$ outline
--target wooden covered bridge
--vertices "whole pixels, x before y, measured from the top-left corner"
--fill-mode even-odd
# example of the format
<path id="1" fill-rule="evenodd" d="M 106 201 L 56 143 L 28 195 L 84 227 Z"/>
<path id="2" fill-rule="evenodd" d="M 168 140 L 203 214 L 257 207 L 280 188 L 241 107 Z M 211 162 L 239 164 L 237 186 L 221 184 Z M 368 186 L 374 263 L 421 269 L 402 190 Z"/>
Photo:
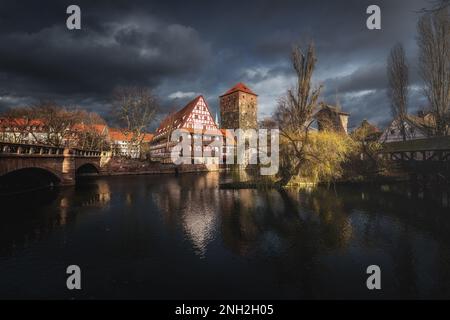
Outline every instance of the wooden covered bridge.
<path id="1" fill-rule="evenodd" d="M 450 182 L 450 136 L 443 136 L 441 137 L 432 137 L 424 139 L 420 139 L 404 141 L 399 141 L 387 143 L 384 144 L 383 149 L 380 153 L 380 156 L 396 163 L 404 170 L 409 173 L 417 175 L 438 175 Z"/>

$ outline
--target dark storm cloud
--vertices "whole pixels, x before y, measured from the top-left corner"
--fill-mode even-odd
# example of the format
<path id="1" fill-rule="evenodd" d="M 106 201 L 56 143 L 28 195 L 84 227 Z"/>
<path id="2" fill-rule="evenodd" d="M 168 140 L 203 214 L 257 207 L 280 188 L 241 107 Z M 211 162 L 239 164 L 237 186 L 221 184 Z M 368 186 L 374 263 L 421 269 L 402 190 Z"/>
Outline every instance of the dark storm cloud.
<path id="1" fill-rule="evenodd" d="M 349 75 L 331 78 L 324 81 L 325 94 L 344 92 L 345 93 L 350 93 L 368 90 L 381 90 L 385 88 L 387 83 L 385 65 L 375 64 L 377 65 L 365 65 L 360 67 Z M 335 88 L 335 92 L 331 91 Z"/>
<path id="2" fill-rule="evenodd" d="M 160 23 L 155 18 L 134 16 L 120 21 L 106 23 L 101 31 L 82 30 L 78 32 L 68 31 L 65 26 L 57 25 L 30 33 L 13 33 L 1 35 L 1 43 L 9 43 L 0 52 L 0 67 L 3 72 L 16 74 L 29 81 L 31 87 L 37 83 L 44 89 L 51 88 L 54 93 L 102 93 L 109 90 L 113 85 L 138 83 L 153 86 L 157 85 L 162 76 L 172 76 L 189 71 L 208 59 L 209 52 L 207 44 L 202 43 L 196 31 L 191 28 L 175 24 L 167 25 Z"/>
<path id="3" fill-rule="evenodd" d="M 153 87 L 160 97 L 164 108 L 179 108 L 196 94 L 204 94 L 213 109 L 217 110 L 218 96 L 236 82 L 244 81 L 259 94 L 260 116 L 270 115 L 278 99 L 295 81 L 288 58 L 293 44 L 314 40 L 317 49 L 318 59 L 315 81 L 324 85 L 322 99 L 334 103 L 337 95 L 344 109 L 352 113 L 351 122 L 366 118 L 381 123 L 389 117 L 389 105 L 385 92 L 386 82 L 385 61 L 390 48 L 399 40 L 404 43 L 411 64 L 412 82 L 416 88 L 420 84 L 416 70 L 417 50 L 414 38 L 419 9 L 427 5 L 425 0 L 370 1 L 360 0 L 338 1 L 277 1 L 273 0 L 251 1 L 124 1 L 65 1 L 1 2 L 0 7 L 0 107 L 20 105 L 41 98 L 52 98 L 62 103 L 78 105 L 105 113 L 108 108 L 110 93 L 114 86 L 133 84 Z M 82 31 L 70 31 L 65 28 L 66 6 L 77 3 L 82 9 Z M 367 5 L 378 3 L 382 10 L 382 31 L 368 31 L 365 25 Z M 409 97 L 415 107 L 422 102 L 419 89 Z"/>

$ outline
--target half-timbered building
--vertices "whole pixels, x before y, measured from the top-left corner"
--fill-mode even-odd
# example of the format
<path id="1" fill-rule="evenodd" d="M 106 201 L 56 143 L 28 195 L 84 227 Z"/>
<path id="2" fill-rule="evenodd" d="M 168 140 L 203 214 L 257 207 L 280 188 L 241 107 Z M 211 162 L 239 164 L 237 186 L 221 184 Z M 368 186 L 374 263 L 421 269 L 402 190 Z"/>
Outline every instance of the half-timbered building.
<path id="1" fill-rule="evenodd" d="M 185 132 L 189 133 L 187 138 L 190 139 L 190 147 L 192 163 L 218 163 L 219 150 L 219 146 L 210 146 L 214 139 L 219 139 L 221 133 L 216 122 L 215 122 L 204 97 L 200 95 L 188 103 L 187 105 L 177 112 L 169 114 L 161 123 L 156 131 L 151 144 L 150 149 L 151 159 L 165 163 L 171 163 L 171 151 L 178 141 L 171 141 L 171 136 L 174 130 L 181 129 Z"/>

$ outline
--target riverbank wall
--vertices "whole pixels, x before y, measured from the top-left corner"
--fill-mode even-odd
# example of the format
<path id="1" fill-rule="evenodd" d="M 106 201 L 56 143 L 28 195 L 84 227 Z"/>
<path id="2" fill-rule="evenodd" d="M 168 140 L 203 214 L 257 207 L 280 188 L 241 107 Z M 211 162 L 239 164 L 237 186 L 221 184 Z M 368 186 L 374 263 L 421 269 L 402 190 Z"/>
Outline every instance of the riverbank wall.
<path id="1" fill-rule="evenodd" d="M 112 158 L 99 174 L 105 176 L 128 175 L 155 174 L 176 174 L 181 173 L 204 172 L 218 171 L 221 170 L 220 166 L 216 164 L 184 164 L 180 165 L 168 164 L 163 164 L 141 160 L 121 158 Z"/>

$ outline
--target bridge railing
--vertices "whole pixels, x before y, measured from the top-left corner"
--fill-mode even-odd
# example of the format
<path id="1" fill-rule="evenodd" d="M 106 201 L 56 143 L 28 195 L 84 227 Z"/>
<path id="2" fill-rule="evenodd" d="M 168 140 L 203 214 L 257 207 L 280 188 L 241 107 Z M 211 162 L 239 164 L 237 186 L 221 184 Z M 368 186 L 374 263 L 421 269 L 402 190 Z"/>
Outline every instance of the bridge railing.
<path id="1" fill-rule="evenodd" d="M 0 154 L 7 154 L 30 155 L 64 155 L 64 147 L 49 146 L 43 145 L 25 144 L 5 142 L 0 142 Z"/>
<path id="2" fill-rule="evenodd" d="M 5 142 L 0 142 L 0 154 L 18 155 L 49 156 L 58 156 L 73 155 L 77 157 L 101 157 L 101 151 L 90 150 L 86 150 L 73 148 L 68 148 L 53 146 L 44 145 L 28 144 Z"/>
<path id="3" fill-rule="evenodd" d="M 394 161 L 450 161 L 450 136 L 445 136 L 441 137 L 432 137 L 424 139 L 420 139 L 404 141 L 400 141 L 385 143 L 380 153 L 381 156 Z"/>
<path id="4" fill-rule="evenodd" d="M 101 151 L 92 150 L 74 149 L 70 149 L 75 156 L 86 157 L 100 157 L 102 153 Z"/>

